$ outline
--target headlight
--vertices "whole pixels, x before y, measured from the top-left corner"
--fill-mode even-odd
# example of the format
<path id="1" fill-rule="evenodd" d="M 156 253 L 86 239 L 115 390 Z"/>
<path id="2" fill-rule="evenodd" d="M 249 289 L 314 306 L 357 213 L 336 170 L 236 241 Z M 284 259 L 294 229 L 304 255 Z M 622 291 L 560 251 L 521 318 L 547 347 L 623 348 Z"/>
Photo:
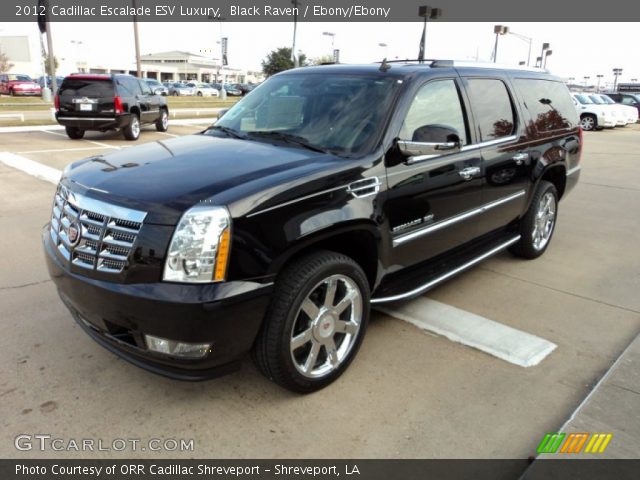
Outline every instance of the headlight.
<path id="1" fill-rule="evenodd" d="M 163 280 L 176 282 L 205 283 L 225 281 L 230 246 L 231 220 L 226 207 L 198 205 L 185 212 L 179 222 L 174 233 L 169 247 L 164 269 Z"/>

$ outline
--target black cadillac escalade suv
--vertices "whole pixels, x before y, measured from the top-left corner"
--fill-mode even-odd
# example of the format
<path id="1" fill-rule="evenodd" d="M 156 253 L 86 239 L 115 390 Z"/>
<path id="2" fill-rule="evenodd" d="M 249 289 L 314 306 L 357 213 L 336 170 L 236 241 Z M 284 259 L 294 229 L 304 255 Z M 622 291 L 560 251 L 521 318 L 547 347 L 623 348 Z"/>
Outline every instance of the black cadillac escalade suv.
<path id="1" fill-rule="evenodd" d="M 154 124 L 158 131 L 165 132 L 168 128 L 168 108 L 166 99 L 154 93 L 146 81 L 126 74 L 74 74 L 64 78 L 55 98 L 56 119 L 65 129 L 69 139 L 82 139 L 86 130 L 106 131 L 120 129 L 127 140 L 138 140 L 142 124 Z"/>
<path id="2" fill-rule="evenodd" d="M 201 380 L 232 370 L 250 350 L 260 371 L 279 384 L 300 393 L 316 390 L 336 379 L 352 361 L 364 337 L 371 305 L 411 298 L 504 249 L 526 259 L 539 257 L 549 245 L 557 219 L 558 202 L 578 182 L 582 134 L 569 93 L 561 80 L 539 70 L 505 69 L 435 61 L 424 63 L 386 63 L 368 66 L 323 66 L 291 70 L 272 77 L 234 106 L 213 126 L 198 134 L 152 143 L 79 161 L 66 167 L 55 196 L 51 221 L 42 232 L 48 267 L 61 298 L 83 329 L 102 345 L 140 367 L 178 379 Z"/>

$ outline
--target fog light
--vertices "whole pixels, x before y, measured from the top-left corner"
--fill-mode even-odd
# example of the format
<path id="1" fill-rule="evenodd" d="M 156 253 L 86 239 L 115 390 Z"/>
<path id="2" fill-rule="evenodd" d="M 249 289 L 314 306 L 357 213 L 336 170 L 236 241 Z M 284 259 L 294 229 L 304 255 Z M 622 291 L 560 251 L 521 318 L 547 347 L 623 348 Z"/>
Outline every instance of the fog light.
<path id="1" fill-rule="evenodd" d="M 180 342 L 149 335 L 145 335 L 146 344 L 149 350 L 164 354 L 169 355 L 187 358 L 202 358 L 210 354 L 212 343 L 192 343 Z"/>

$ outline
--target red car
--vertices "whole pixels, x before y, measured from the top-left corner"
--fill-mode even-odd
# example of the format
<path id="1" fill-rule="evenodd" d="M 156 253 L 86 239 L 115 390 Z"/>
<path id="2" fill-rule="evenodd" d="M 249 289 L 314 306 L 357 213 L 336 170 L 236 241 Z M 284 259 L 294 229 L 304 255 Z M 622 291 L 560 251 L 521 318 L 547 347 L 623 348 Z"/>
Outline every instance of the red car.
<path id="1" fill-rule="evenodd" d="M 0 75 L 0 94 L 4 94 L 13 96 L 16 95 L 32 95 L 37 96 L 41 95 L 41 86 L 28 76 L 23 74 L 4 73 Z"/>

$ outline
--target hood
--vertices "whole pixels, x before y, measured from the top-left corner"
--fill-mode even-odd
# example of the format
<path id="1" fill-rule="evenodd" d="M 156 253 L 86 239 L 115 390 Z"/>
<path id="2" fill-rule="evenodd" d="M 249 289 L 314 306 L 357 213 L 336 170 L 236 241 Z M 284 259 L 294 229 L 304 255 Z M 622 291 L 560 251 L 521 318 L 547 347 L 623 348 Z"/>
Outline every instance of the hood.
<path id="1" fill-rule="evenodd" d="M 328 163 L 344 164 L 344 160 L 334 156 L 304 149 L 248 140 L 217 137 L 199 134 L 150 143 L 131 148 L 125 148 L 110 154 L 91 157 L 69 165 L 64 171 L 63 179 L 73 190 L 113 203 L 148 212 L 146 223 L 174 225 L 184 211 L 199 202 L 221 194 L 227 204 L 235 199 L 231 191 L 244 195 L 261 191 L 297 178 L 305 177 L 321 169 L 326 169 Z"/>

